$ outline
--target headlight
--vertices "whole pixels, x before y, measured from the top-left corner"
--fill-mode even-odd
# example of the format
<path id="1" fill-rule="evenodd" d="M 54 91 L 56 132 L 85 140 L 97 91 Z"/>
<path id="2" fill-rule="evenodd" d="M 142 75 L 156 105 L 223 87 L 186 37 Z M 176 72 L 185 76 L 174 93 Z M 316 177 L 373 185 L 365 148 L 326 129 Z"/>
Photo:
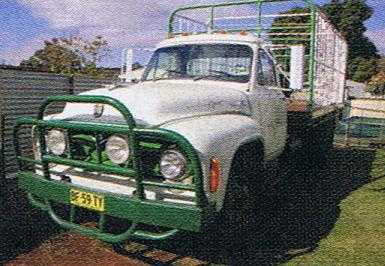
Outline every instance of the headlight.
<path id="1" fill-rule="evenodd" d="M 182 153 L 176 150 L 167 150 L 161 155 L 160 166 L 160 171 L 163 176 L 167 179 L 175 180 L 181 177 L 185 174 L 186 166 L 186 159 Z"/>
<path id="2" fill-rule="evenodd" d="M 112 162 L 116 164 L 120 164 L 124 163 L 128 160 L 130 153 L 129 145 L 127 140 L 123 137 L 114 135 L 114 136 L 109 137 L 106 144 L 106 153 L 108 157 Z"/>
<path id="3" fill-rule="evenodd" d="M 64 132 L 59 130 L 50 130 L 46 136 L 46 143 L 48 151 L 57 156 L 63 155 L 66 150 L 67 146 L 67 144 L 66 137 Z"/>

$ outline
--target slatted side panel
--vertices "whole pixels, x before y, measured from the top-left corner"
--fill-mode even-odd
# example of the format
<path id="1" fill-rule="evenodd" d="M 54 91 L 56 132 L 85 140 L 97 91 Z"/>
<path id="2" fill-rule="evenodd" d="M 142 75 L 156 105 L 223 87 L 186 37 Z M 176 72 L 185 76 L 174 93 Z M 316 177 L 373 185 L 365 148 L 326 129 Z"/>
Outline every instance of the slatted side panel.
<path id="1" fill-rule="evenodd" d="M 45 73 L 30 72 L 13 70 L 0 70 L 0 99 L 1 103 L 0 126 L 1 134 L 0 143 L 1 153 L 0 162 L 3 176 L 6 174 L 11 174 L 17 171 L 17 164 L 14 151 L 13 142 L 13 128 L 17 118 L 28 116 L 36 117 L 40 106 L 48 96 L 75 94 L 100 87 L 112 81 L 105 81 L 81 78 L 72 78 L 67 76 Z M 30 128 L 21 129 L 20 136 L 20 143 L 25 154 L 31 153 L 31 132 Z M 64 106 L 63 104 L 54 104 L 49 107 L 46 114 L 58 113 L 62 111 Z"/>
<path id="2" fill-rule="evenodd" d="M 8 174 L 16 171 L 17 167 L 13 144 L 13 128 L 18 117 L 26 116 L 36 116 L 38 112 L 39 107 L 46 98 L 51 95 L 57 95 L 68 94 L 70 90 L 68 77 L 57 75 L 42 73 L 7 70 L 0 70 L 0 74 L 2 107 L 2 114 L 4 118 L 3 139 L 3 171 Z M 20 143 L 26 153 L 30 153 L 31 143 L 31 133 L 29 128 L 23 128 L 20 133 L 21 135 Z M 48 113 L 61 112 L 62 106 L 56 105 L 51 107 Z"/>

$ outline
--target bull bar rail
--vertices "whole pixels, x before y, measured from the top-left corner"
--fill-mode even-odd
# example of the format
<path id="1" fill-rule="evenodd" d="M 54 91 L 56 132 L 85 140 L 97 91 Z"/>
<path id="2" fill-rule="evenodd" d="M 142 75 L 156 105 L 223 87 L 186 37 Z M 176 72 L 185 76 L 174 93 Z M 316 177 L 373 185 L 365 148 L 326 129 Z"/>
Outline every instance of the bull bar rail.
<path id="1" fill-rule="evenodd" d="M 18 119 L 14 129 L 14 144 L 20 169 L 18 176 L 18 183 L 28 194 L 28 198 L 33 205 L 48 212 L 52 219 L 62 227 L 74 230 L 86 235 L 94 237 L 106 242 L 115 243 L 122 242 L 132 237 L 153 240 L 160 240 L 170 237 L 180 230 L 199 231 L 206 214 L 205 210 L 208 206 L 204 192 L 200 160 L 192 145 L 182 136 L 175 132 L 163 129 L 149 129 L 137 128 L 131 113 L 122 103 L 115 99 L 104 96 L 71 96 L 50 96 L 40 108 L 37 118 L 24 118 Z M 106 211 L 99 215 L 99 228 L 90 228 L 74 223 L 76 206 L 70 204 L 70 189 L 75 186 L 67 182 L 51 180 L 49 163 L 54 163 L 81 168 L 87 171 L 95 171 L 103 173 L 120 175 L 135 178 L 136 184 L 136 193 L 131 197 L 98 191 L 96 192 L 105 196 Z M 132 169 L 118 166 L 110 166 L 55 156 L 47 153 L 45 138 L 45 130 L 53 128 L 71 130 L 89 131 L 95 133 L 107 133 L 124 135 L 128 137 L 132 158 Z M 144 180 L 141 165 L 141 159 L 138 155 L 139 144 L 138 137 L 143 136 L 150 139 L 170 141 L 181 148 L 190 161 L 194 179 L 193 185 L 174 184 L 148 181 Z M 91 103 L 108 105 L 118 110 L 125 119 L 127 125 L 88 123 L 58 120 L 43 120 L 45 110 L 51 103 Z M 146 186 L 170 189 L 177 189 L 195 192 L 195 206 L 190 206 L 165 202 L 158 200 L 147 200 L 144 191 Z M 18 138 L 19 129 L 23 126 L 35 126 L 39 136 L 41 160 L 32 159 L 28 157 L 22 156 Z M 132 221 L 130 228 L 124 233 L 115 235 L 104 231 L 106 215 L 126 219 Z M 55 212 L 52 206 L 51 201 L 70 205 L 70 217 L 69 221 L 60 218 Z M 147 224 L 174 228 L 162 233 L 153 233 L 136 229 L 139 224 Z M 24 170 L 24 163 L 33 163 L 42 167 L 43 176 Z M 37 200 L 36 195 L 44 200 Z M 92 191 L 92 189 L 84 188 L 85 190 Z"/>

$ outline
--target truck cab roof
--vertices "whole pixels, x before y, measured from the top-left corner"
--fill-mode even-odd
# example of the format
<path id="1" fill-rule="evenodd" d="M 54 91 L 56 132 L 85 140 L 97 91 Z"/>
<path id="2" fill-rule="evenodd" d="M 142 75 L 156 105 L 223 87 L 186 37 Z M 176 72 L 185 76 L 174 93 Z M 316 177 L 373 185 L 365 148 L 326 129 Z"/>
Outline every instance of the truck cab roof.
<path id="1" fill-rule="evenodd" d="M 203 34 L 193 34 L 185 36 L 181 36 L 181 35 L 169 38 L 159 43 L 156 48 L 159 48 L 173 46 L 188 44 L 195 44 L 218 43 L 230 43 L 235 44 L 233 43 L 246 44 L 258 44 L 263 45 L 263 39 L 259 38 L 252 34 L 243 35 L 243 34 L 214 33 L 214 34 L 205 33 Z"/>

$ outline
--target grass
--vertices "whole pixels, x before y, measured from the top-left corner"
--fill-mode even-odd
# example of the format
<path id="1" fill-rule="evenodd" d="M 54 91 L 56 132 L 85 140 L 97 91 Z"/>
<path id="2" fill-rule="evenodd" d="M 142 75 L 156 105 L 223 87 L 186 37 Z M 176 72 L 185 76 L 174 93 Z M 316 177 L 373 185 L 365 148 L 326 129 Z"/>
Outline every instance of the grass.
<path id="1" fill-rule="evenodd" d="M 339 204 L 340 214 L 331 232 L 323 239 L 319 243 L 314 251 L 305 255 L 294 258 L 287 263 L 287 265 L 385 265 L 385 150 L 377 150 L 374 157 L 370 174 L 372 178 L 376 180 L 354 191 Z"/>

